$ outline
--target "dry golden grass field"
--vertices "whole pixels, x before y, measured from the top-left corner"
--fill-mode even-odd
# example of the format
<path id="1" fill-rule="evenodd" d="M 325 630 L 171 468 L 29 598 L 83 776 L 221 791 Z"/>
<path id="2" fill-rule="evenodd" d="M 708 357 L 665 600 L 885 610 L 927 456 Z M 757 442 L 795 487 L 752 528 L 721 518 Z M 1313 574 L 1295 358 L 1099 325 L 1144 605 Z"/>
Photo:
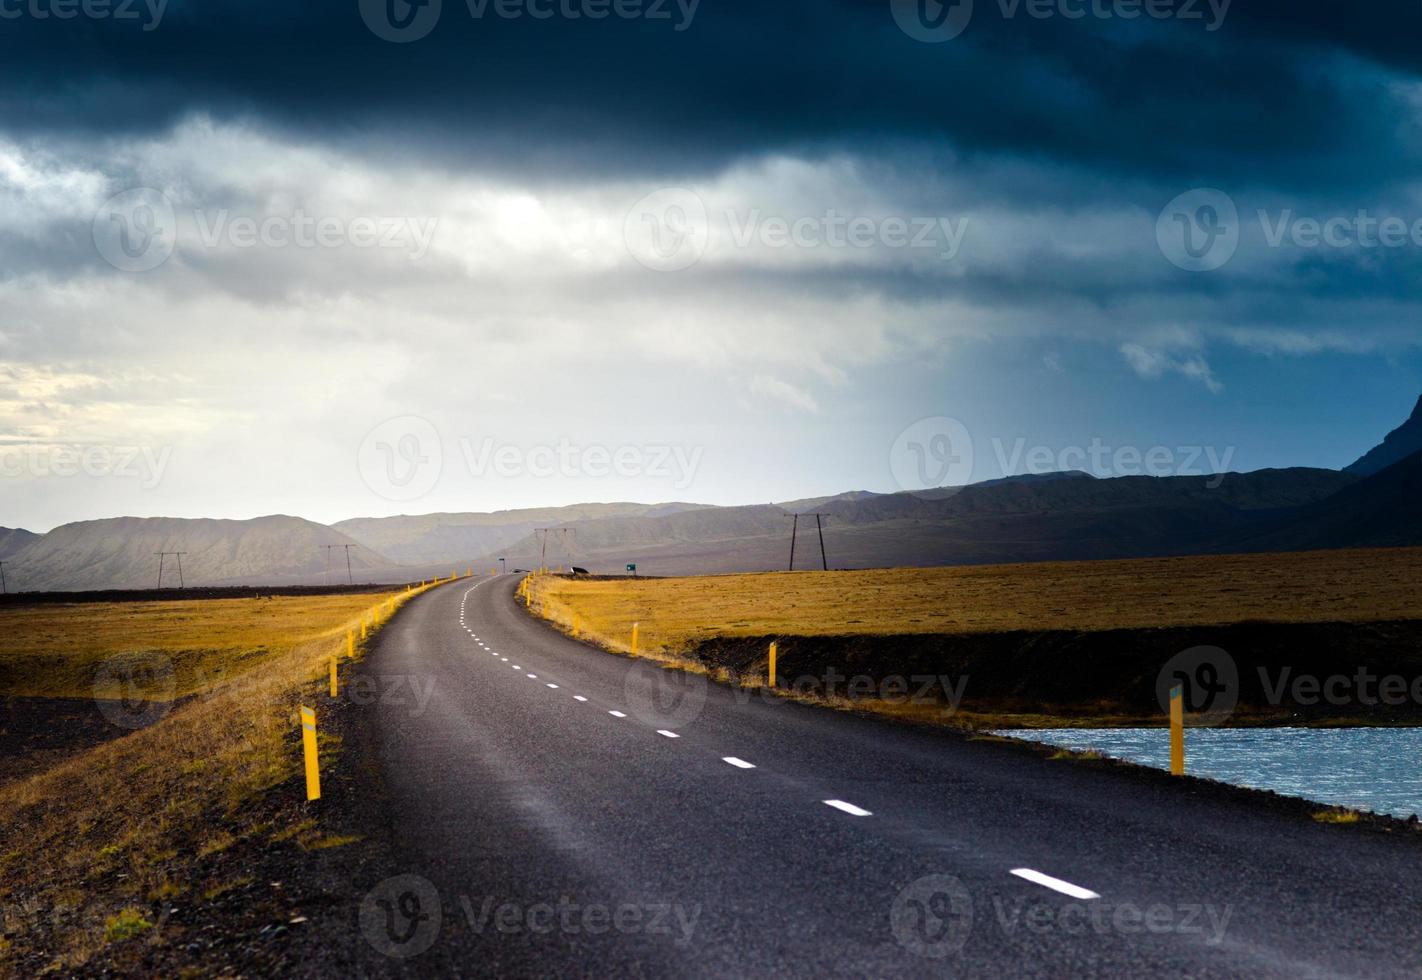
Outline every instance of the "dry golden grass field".
<path id="1" fill-rule="evenodd" d="M 43 604 L 0 609 L 0 696 L 81 697 L 104 696 L 94 689 L 98 667 L 128 658 L 151 660 L 156 653 L 172 663 L 176 697 L 200 693 L 291 650 L 295 643 L 342 631 L 343 625 L 384 597 L 365 594 L 349 594 L 180 601 Z"/>
<path id="2" fill-rule="evenodd" d="M 638 622 L 641 650 L 677 654 L 707 639 L 777 635 L 816 636 L 841 635 L 966 634 L 1046 630 L 1100 630 L 1214 625 L 1254 621 L 1278 623 L 1365 622 L 1422 618 L 1422 548 L 1409 548 L 1084 562 L 838 572 L 777 573 L 658 579 L 581 580 L 540 576 L 534 579 L 535 600 L 549 619 L 571 628 L 576 613 L 581 630 L 611 649 L 627 650 L 633 622 Z"/>
<path id="3" fill-rule="evenodd" d="M 348 630 L 358 636 L 363 622 L 375 630 L 403 603 L 424 589 L 378 594 L 29 607 L 0 613 L 6 692 L 91 697 L 99 664 L 118 665 L 118 678 L 132 656 L 171 663 L 177 693 L 191 695 L 155 723 L 93 746 L 36 775 L 0 783 L 0 904 L 18 940 L 0 939 L 0 975 L 11 975 L 15 958 L 44 953 L 51 969 L 64 974 L 148 930 L 160 900 L 200 907 L 234 884 L 195 876 L 194 867 L 240 842 L 285 840 L 317 833 L 314 825 L 274 826 L 255 817 L 254 798 L 299 776 L 302 761 L 295 747 L 296 709 L 303 700 L 320 706 L 331 657 L 344 655 Z M 141 705 L 146 688 L 130 681 L 116 692 Z M 337 747 L 326 737 L 320 746 L 323 758 Z M 339 843 L 312 839 L 302 846 Z"/>

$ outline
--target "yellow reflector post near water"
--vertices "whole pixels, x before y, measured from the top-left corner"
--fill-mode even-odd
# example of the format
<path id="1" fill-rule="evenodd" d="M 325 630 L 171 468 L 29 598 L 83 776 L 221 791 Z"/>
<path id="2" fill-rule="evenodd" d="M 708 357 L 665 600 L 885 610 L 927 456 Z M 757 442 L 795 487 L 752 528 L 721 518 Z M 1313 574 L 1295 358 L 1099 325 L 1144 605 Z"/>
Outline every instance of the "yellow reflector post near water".
<path id="1" fill-rule="evenodd" d="M 777 668 L 778 646 L 777 642 L 772 642 L 769 647 L 768 662 L 768 684 L 771 688 L 776 686 Z"/>
<path id="2" fill-rule="evenodd" d="M 1171 774 L 1183 776 L 1185 769 L 1183 718 L 1183 691 L 1181 685 L 1177 685 L 1170 691 L 1170 758 Z"/>

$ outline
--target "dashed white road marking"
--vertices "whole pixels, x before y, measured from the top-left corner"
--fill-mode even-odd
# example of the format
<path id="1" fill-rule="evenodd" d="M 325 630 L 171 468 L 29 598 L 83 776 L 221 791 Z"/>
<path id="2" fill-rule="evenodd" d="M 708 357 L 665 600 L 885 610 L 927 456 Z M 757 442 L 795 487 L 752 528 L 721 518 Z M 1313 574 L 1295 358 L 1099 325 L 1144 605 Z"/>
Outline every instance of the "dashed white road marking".
<path id="1" fill-rule="evenodd" d="M 834 799 L 821 801 L 829 806 L 854 816 L 862 817 L 872 815 L 870 811 L 866 810 L 855 805 L 841 800 Z"/>
<path id="2" fill-rule="evenodd" d="M 514 665 L 511 665 L 513 669 L 518 670 L 522 670 L 521 666 L 516 664 L 512 664 Z"/>
<path id="3" fill-rule="evenodd" d="M 526 676 L 531 679 L 537 679 L 537 675 L 533 673 L 528 673 Z"/>
<path id="4" fill-rule="evenodd" d="M 680 737 L 677 733 L 667 730 L 657 730 L 657 733 L 668 738 L 675 739 Z"/>
<path id="5" fill-rule="evenodd" d="M 508 658 L 501 658 L 501 662 L 508 663 Z"/>
<path id="6" fill-rule="evenodd" d="M 755 769 L 755 765 L 736 757 L 723 757 L 723 761 L 735 767 L 743 769 Z"/>
<path id="7" fill-rule="evenodd" d="M 586 697 L 579 695 L 574 695 L 574 700 L 581 702 L 585 702 L 588 700 Z"/>
<path id="8" fill-rule="evenodd" d="M 559 685 L 552 683 L 547 683 L 546 686 L 551 689 L 558 689 Z"/>
<path id="9" fill-rule="evenodd" d="M 615 710 L 610 710 L 608 713 L 613 716 L 619 718 L 624 718 L 627 716 L 625 714 L 619 711 Z"/>
<path id="10" fill-rule="evenodd" d="M 1011 874 L 1079 900 L 1085 900 L 1096 899 L 1100 897 L 1097 893 L 1065 881 L 1028 868 L 1011 869 Z"/>

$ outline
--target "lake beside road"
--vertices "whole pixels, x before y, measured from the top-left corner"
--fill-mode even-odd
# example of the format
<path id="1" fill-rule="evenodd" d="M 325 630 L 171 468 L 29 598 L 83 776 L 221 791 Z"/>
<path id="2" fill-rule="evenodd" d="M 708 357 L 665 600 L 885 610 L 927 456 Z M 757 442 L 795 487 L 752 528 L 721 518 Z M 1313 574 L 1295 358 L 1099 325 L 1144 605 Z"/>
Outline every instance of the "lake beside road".
<path id="1" fill-rule="evenodd" d="M 1253 728 L 1249 729 L 1189 729 L 1186 733 L 1186 773 L 1325 803 L 1405 818 L 1422 812 L 1422 728 Z M 1079 751 L 1094 750 L 1108 756 L 1164 770 L 1169 768 L 1169 730 L 1162 728 L 1006 730 L 995 733 Z"/>

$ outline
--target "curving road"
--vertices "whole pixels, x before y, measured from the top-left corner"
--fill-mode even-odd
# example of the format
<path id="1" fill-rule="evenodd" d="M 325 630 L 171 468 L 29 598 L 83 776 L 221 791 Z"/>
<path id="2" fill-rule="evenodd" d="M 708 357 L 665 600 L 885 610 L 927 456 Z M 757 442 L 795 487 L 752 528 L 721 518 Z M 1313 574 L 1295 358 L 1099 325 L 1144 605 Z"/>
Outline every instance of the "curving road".
<path id="1" fill-rule="evenodd" d="M 513 575 L 445 586 L 411 603 L 383 630 L 365 666 L 381 690 L 373 702 L 392 827 L 407 867 L 366 896 L 359 913 L 370 972 L 478 976 L 1014 975 L 1415 976 L 1422 968 L 1422 851 L 1410 836 L 1318 825 L 1287 807 L 1132 772 L 1049 761 L 1012 747 L 763 698 L 591 649 L 534 621 L 516 604 Z"/>

